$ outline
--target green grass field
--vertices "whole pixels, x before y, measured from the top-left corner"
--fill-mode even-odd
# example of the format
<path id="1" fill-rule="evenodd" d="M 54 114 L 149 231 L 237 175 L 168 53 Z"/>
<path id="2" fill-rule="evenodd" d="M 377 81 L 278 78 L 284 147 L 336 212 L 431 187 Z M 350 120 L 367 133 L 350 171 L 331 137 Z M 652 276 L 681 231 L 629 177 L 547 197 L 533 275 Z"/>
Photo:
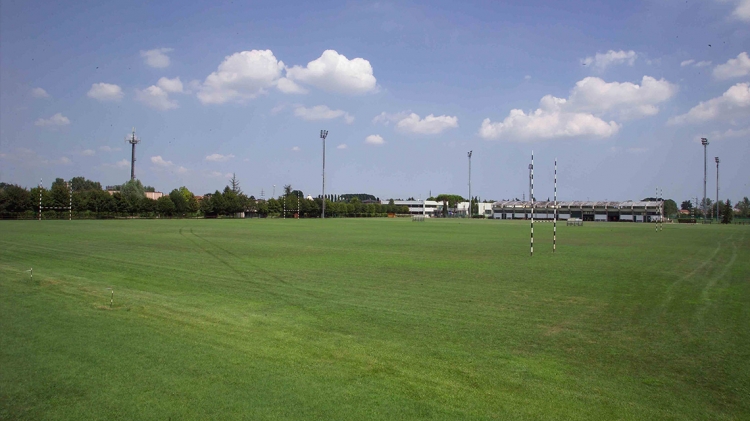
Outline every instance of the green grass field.
<path id="1" fill-rule="evenodd" d="M 551 223 L 536 224 L 536 255 L 528 257 L 529 224 L 494 221 L 433 220 L 422 223 L 389 219 L 318 220 L 24 221 L 0 222 L 0 419 L 51 420 L 317 419 L 322 420 L 472 419 L 705 420 L 750 419 L 750 227 L 669 225 L 658 235 L 651 224 L 589 223 L 582 227 L 558 226 L 558 253 L 551 254 Z M 109 307 L 110 287 L 114 288 L 114 307 Z"/>

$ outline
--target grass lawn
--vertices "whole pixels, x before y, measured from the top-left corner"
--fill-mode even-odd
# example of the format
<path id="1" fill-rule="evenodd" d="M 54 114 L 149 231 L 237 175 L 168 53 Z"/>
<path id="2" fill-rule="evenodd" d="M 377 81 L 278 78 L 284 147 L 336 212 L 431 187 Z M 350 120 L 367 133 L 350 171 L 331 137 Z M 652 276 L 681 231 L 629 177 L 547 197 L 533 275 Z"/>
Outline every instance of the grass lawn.
<path id="1" fill-rule="evenodd" d="M 552 226 L 547 222 L 535 225 L 536 254 L 529 258 L 529 224 L 506 221 L 429 220 L 423 223 L 389 219 L 329 219 L 323 220 L 0 221 L 0 419 L 49 420 L 317 419 L 322 420 L 470 419 L 705 420 L 750 419 L 750 227 L 669 225 L 657 235 L 652 224 L 588 223 L 582 227 L 558 226 L 558 252 L 551 254 Z M 110 307 L 110 287 L 114 289 L 114 307 Z"/>

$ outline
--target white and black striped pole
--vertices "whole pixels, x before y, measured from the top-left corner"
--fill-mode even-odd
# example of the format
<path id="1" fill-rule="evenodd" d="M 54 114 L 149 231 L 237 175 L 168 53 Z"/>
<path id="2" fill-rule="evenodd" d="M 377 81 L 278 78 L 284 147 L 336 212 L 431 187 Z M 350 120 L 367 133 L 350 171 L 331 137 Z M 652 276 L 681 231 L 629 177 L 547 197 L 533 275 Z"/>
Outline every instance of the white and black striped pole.
<path id="1" fill-rule="evenodd" d="M 659 201 L 660 221 L 660 225 L 659 229 L 661 233 L 662 230 L 663 232 L 664 209 L 663 204 L 663 189 L 660 188 L 659 195 Z"/>
<path id="2" fill-rule="evenodd" d="M 558 213 L 557 208 L 557 160 L 555 157 L 554 166 L 554 207 L 553 230 L 553 254 L 556 250 L 556 225 Z"/>
<path id="3" fill-rule="evenodd" d="M 39 205 L 38 220 L 41 221 L 42 215 L 42 179 L 40 179 L 39 188 Z"/>
<path id="4" fill-rule="evenodd" d="M 530 190 L 531 198 L 531 216 L 530 251 L 530 255 L 533 256 L 534 244 L 534 198 L 533 187 L 534 183 L 533 176 L 533 160 L 534 162 L 533 154 L 532 150 L 531 159 L 530 169 L 531 191 Z"/>
<path id="5" fill-rule="evenodd" d="M 68 183 L 69 191 L 69 221 L 72 221 L 72 181 Z"/>
<path id="6" fill-rule="evenodd" d="M 656 229 L 656 232 L 659 232 L 659 219 L 654 214 L 654 229 Z M 658 206 L 659 200 L 659 189 L 657 186 L 656 191 L 656 200 L 657 206 L 656 204 L 657 210 L 656 214 L 657 213 L 659 213 L 658 211 L 659 204 Z"/>

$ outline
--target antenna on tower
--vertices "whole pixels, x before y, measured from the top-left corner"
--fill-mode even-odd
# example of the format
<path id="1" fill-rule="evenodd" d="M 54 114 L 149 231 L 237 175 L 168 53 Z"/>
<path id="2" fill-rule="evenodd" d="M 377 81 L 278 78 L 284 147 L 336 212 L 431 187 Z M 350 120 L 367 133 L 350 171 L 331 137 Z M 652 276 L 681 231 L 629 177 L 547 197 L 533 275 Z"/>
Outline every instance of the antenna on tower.
<path id="1" fill-rule="evenodd" d="M 131 180 L 135 180 L 135 175 L 134 168 L 136 159 L 135 156 L 135 148 L 137 144 L 141 142 L 140 138 L 136 137 L 135 133 L 135 129 L 133 126 L 131 135 L 125 137 L 125 141 L 131 144 L 132 148 L 131 161 Z"/>

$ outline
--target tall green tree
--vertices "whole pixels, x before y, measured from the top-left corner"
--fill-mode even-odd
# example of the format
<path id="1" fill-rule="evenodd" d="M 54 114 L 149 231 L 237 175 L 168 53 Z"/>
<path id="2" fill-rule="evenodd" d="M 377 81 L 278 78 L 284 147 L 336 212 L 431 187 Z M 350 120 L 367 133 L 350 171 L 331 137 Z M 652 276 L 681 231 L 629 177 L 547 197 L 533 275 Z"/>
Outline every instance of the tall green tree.
<path id="1" fill-rule="evenodd" d="M 145 198 L 145 190 L 140 180 L 137 179 L 133 180 L 129 180 L 120 187 L 120 193 L 122 201 L 127 205 L 128 212 L 133 213 L 138 212 L 138 207 L 142 199 Z"/>
<path id="2" fill-rule="evenodd" d="M 179 189 L 174 189 L 169 193 L 169 197 L 175 209 L 174 211 L 179 215 L 184 214 L 188 212 L 188 204 L 187 200 L 183 194 L 181 193 Z"/>
<path id="3" fill-rule="evenodd" d="M 172 216 L 175 212 L 177 210 L 176 206 L 172 200 L 171 196 L 163 196 L 156 200 L 156 209 L 161 215 L 166 216 Z M 182 198 L 182 196 L 178 194 L 178 197 Z"/>
<path id="4" fill-rule="evenodd" d="M 664 213 L 667 217 L 671 217 L 675 216 L 679 212 L 675 201 L 671 199 L 666 199 L 663 204 L 664 208 Z"/>
<path id="5" fill-rule="evenodd" d="M 736 208 L 738 212 L 740 217 L 745 218 L 746 218 L 750 217 L 750 199 L 747 198 L 749 197 L 744 197 L 742 200 L 737 202 Z"/>
<path id="6" fill-rule="evenodd" d="M 728 198 L 725 203 L 722 206 L 722 218 L 721 220 L 722 224 L 730 224 L 732 221 L 734 212 L 733 211 L 730 200 Z"/>
<path id="7" fill-rule="evenodd" d="M 686 200 L 681 203 L 680 208 L 682 210 L 691 210 L 693 207 L 692 201 L 688 200 Z"/>

